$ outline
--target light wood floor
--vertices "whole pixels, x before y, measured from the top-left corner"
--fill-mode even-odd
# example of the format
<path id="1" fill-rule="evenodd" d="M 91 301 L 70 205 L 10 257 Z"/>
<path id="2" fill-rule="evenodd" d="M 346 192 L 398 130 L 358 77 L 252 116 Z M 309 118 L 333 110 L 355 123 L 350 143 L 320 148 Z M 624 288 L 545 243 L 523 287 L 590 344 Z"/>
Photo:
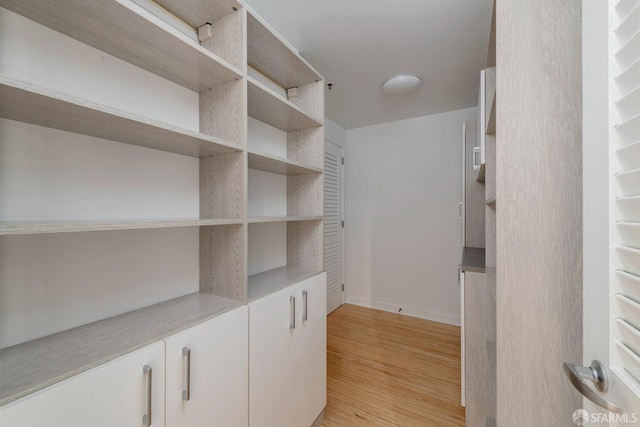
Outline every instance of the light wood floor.
<path id="1" fill-rule="evenodd" d="M 322 426 L 417 426 L 452 427 L 464 426 L 464 408 L 460 406 L 460 328 L 452 326 L 351 305 L 344 305 L 328 317 L 328 357 L 327 364 L 328 378 L 327 407 L 325 420 Z"/>

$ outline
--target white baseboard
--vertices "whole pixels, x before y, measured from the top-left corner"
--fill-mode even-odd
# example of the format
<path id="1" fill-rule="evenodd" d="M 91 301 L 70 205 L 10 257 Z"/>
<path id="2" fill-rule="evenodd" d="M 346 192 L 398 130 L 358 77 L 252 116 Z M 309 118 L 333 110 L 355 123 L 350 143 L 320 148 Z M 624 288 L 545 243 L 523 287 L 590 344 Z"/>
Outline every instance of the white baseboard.
<path id="1" fill-rule="evenodd" d="M 346 303 L 385 311 L 432 321 L 458 326 L 460 326 L 460 318 L 456 316 L 422 310 L 409 307 L 403 307 L 401 312 L 398 311 L 400 306 L 362 298 L 348 296 L 346 299 Z"/>

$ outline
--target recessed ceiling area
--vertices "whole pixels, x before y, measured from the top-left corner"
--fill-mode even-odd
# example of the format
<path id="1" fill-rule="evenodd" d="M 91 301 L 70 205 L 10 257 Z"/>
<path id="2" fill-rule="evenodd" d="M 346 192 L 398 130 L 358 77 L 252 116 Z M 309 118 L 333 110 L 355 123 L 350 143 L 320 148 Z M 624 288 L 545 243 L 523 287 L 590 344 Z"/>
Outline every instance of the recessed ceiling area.
<path id="1" fill-rule="evenodd" d="M 329 81 L 335 83 L 331 91 L 326 91 L 326 115 L 342 127 L 347 129 L 477 106 L 479 72 L 485 65 L 491 24 L 492 0 L 247 0 L 249 4 L 279 32 Z M 398 73 L 419 76 L 424 82 L 419 91 L 405 96 L 392 96 L 381 93 L 381 84 Z"/>

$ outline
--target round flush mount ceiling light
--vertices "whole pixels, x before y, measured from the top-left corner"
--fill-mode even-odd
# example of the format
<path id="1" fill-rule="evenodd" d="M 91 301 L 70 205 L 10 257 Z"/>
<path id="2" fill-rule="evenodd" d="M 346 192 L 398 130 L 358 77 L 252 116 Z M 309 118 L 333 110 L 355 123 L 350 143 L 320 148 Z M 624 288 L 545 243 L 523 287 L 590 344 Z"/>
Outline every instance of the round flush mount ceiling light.
<path id="1" fill-rule="evenodd" d="M 383 83 L 382 88 L 382 92 L 386 94 L 397 95 L 406 95 L 411 93 L 417 90 L 421 87 L 423 82 L 419 77 L 411 75 L 396 75 Z"/>

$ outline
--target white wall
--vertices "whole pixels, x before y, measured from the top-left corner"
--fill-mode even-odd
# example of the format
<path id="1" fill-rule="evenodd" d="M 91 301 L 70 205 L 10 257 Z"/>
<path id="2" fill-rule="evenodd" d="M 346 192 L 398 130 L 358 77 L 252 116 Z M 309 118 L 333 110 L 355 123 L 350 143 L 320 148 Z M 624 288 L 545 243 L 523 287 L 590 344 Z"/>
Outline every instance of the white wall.
<path id="1" fill-rule="evenodd" d="M 594 360 L 599 360 L 608 365 L 610 356 L 608 344 L 609 338 L 610 306 L 604 302 L 609 300 L 610 262 L 610 218 L 609 206 L 610 200 L 609 91 L 609 64 L 607 60 L 609 45 L 609 2 L 583 2 L 582 14 L 583 96 L 583 247 L 583 313 L 590 313 L 583 317 L 583 361 L 588 365 Z M 596 411 L 597 407 L 585 398 L 585 409 Z"/>
<path id="2" fill-rule="evenodd" d="M 609 62 L 604 59 L 609 57 L 609 2 L 594 2 L 584 1 L 582 8 L 582 49 L 583 65 L 582 70 L 583 92 L 583 243 L 583 313 L 590 313 L 583 317 L 583 361 L 586 367 L 594 360 L 601 360 L 606 366 L 610 366 L 610 305 L 604 301 L 609 301 L 610 263 L 610 247 L 611 243 L 609 207 L 610 199 L 609 118 Z M 585 398 L 582 407 L 591 413 L 602 411 L 598 406 Z M 616 389 L 614 382 L 612 389 Z"/>
<path id="3" fill-rule="evenodd" d="M 197 228 L 123 231 L 0 237 L 0 348 L 197 291 L 199 287 L 199 234 Z M 197 217 L 199 213 L 199 163 L 197 159 L 7 120 L 0 119 L 0 220 L 101 219 Z M 197 94 L 1 8 L 0 9 L 0 74 L 194 130 L 199 126 L 199 98 Z"/>
<path id="4" fill-rule="evenodd" d="M 330 141 L 336 145 L 341 147 L 345 147 L 346 143 L 346 131 L 341 127 L 327 117 L 325 117 L 324 127 L 325 129 L 325 139 Z"/>
<path id="5" fill-rule="evenodd" d="M 346 280 L 347 302 L 397 312 L 401 307 L 403 314 L 454 324 L 460 322 L 459 289 L 457 282 L 457 267 L 460 262 L 461 229 L 458 208 L 461 196 L 462 122 L 475 119 L 476 108 L 463 110 L 349 130 L 346 133 Z"/>

